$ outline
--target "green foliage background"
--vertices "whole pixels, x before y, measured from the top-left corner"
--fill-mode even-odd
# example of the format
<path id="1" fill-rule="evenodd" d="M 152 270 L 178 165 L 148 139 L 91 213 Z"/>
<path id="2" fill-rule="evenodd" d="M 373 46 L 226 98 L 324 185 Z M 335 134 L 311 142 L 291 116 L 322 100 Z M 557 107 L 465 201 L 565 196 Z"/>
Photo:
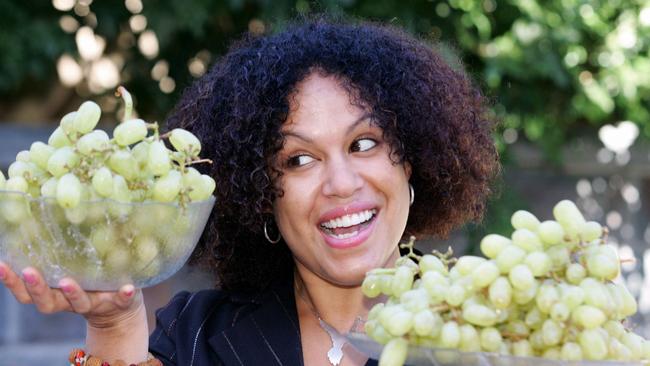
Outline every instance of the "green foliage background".
<path id="1" fill-rule="evenodd" d="M 595 132 L 600 125 L 626 120 L 636 123 L 645 137 L 650 136 L 650 47 L 650 0 L 437 0 L 322 0 L 317 2 L 302 0 L 144 0 L 142 13 L 148 20 L 147 28 L 156 32 L 160 46 L 159 56 L 150 60 L 140 54 L 134 41 L 126 48 L 117 41 L 120 33 L 129 32 L 128 21 L 131 14 L 121 1 L 93 1 L 89 7 L 98 20 L 94 31 L 107 39 L 106 52 L 119 52 L 124 55 L 123 82 L 136 97 L 138 111 L 149 120 L 163 120 L 183 90 L 193 79 L 188 70 L 188 61 L 202 50 L 208 50 L 213 60 L 224 53 L 231 41 L 254 24 L 264 24 L 265 29 L 281 29 L 284 23 L 298 15 L 313 12 L 329 12 L 345 14 L 358 18 L 395 23 L 432 42 L 440 42 L 459 56 L 474 79 L 494 102 L 494 111 L 503 122 L 495 138 L 505 164 L 509 158 L 503 131 L 507 129 L 541 147 L 550 161 L 558 160 L 559 147 L 576 136 Z M 63 53 L 77 54 L 73 35 L 63 32 L 58 23 L 62 15 L 72 15 L 83 24 L 85 20 L 71 11 L 63 12 L 56 10 L 49 1 L 3 0 L 0 5 L 0 108 L 26 96 L 43 95 L 57 83 L 56 60 Z M 157 82 L 151 78 L 151 67 L 160 59 L 167 60 L 177 87 L 172 94 L 161 93 Z M 508 205 L 520 200 L 509 195 L 493 210 L 510 212 Z M 498 227 L 505 223 L 491 222 L 487 226 Z"/>

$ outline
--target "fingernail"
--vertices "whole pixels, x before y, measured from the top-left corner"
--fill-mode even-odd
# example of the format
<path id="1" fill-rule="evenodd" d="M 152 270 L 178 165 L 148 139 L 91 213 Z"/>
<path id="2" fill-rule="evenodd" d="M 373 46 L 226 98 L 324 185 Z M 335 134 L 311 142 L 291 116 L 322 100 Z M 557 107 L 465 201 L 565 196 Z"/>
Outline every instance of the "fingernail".
<path id="1" fill-rule="evenodd" d="M 132 288 L 127 289 L 125 292 L 124 292 L 127 297 L 129 297 L 133 296 L 134 292 L 134 289 Z"/>
<path id="2" fill-rule="evenodd" d="M 73 291 L 73 286 L 69 284 L 65 284 L 65 285 L 60 286 L 62 290 L 65 294 L 71 294 Z"/>
<path id="3" fill-rule="evenodd" d="M 36 284 L 36 276 L 32 273 L 28 272 L 24 272 L 22 273 L 24 281 L 28 284 L 28 285 L 33 286 Z"/>

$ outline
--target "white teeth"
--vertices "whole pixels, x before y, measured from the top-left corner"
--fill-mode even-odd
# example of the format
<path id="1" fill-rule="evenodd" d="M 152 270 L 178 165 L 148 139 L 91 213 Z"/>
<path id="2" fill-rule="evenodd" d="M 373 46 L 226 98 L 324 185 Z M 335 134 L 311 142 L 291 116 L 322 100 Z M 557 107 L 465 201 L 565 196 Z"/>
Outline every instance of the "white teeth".
<path id="1" fill-rule="evenodd" d="M 332 229 L 343 227 L 350 227 L 367 221 L 371 219 L 377 210 L 373 209 L 351 214 L 342 216 L 328 221 L 320 224 L 325 228 Z M 348 234 L 343 234 L 342 236 L 350 237 L 353 233 Z"/>
<path id="2" fill-rule="evenodd" d="M 335 233 L 333 236 L 338 239 L 346 239 L 358 235 L 358 231 L 354 231 L 354 232 L 337 235 Z"/>

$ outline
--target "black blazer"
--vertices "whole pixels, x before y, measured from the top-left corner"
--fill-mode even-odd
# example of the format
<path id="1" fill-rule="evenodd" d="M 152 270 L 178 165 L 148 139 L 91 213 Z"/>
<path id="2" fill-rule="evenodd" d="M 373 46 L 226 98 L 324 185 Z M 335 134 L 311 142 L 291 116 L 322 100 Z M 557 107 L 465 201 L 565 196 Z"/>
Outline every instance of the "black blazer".
<path id="1" fill-rule="evenodd" d="M 182 292 L 175 296 L 167 305 L 156 312 L 157 325 L 150 337 L 150 352 L 166 365 L 193 366 L 220 365 L 303 365 L 299 325 L 293 288 L 293 278 L 288 278 L 277 282 L 266 291 L 259 294 L 228 293 L 217 290 L 206 290 L 194 293 Z M 378 365 L 375 360 L 369 360 L 366 366 Z"/>

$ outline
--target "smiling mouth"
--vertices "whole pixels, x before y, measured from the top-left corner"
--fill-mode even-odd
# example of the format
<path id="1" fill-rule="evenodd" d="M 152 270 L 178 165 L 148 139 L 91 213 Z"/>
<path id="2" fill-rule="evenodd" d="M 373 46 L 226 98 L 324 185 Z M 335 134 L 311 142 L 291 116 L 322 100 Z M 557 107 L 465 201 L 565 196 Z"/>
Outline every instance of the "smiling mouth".
<path id="1" fill-rule="evenodd" d="M 346 215 L 321 223 L 319 226 L 322 231 L 331 236 L 337 239 L 347 239 L 356 236 L 359 232 L 370 224 L 375 218 L 377 213 L 377 209 L 370 209 L 351 214 Z"/>

